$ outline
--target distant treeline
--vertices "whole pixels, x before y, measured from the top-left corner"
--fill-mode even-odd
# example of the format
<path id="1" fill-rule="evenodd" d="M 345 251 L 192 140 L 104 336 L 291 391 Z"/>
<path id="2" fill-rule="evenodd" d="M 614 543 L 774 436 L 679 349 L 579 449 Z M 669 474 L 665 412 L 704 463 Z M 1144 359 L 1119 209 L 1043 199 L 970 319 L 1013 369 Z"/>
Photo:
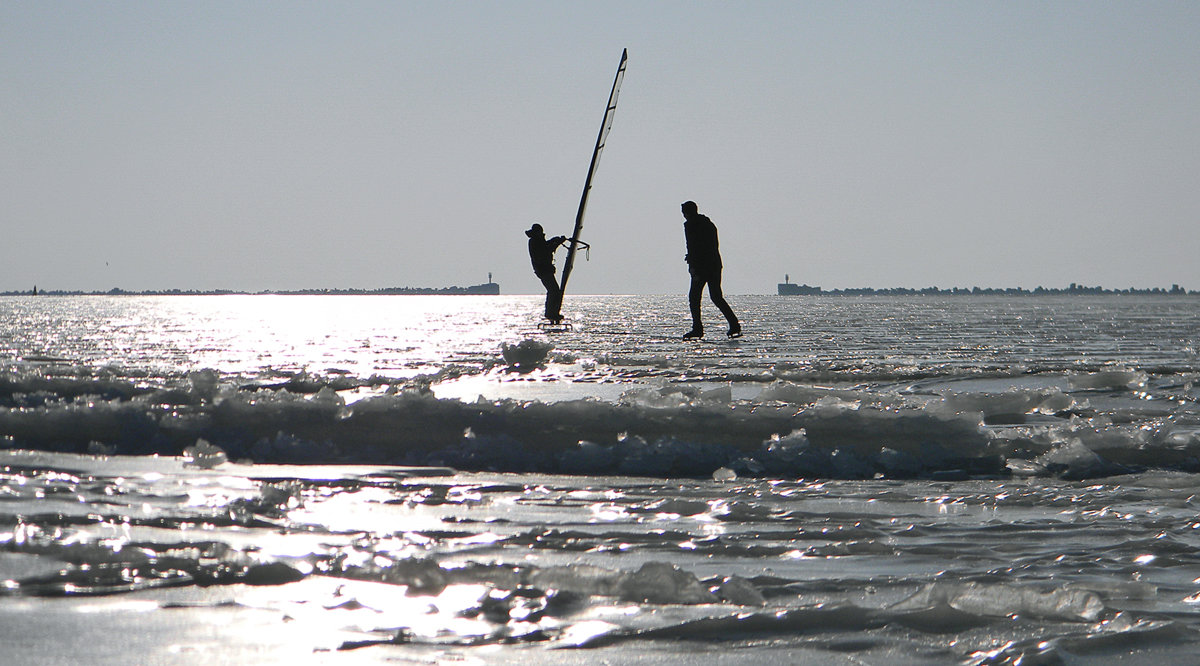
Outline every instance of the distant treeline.
<path id="1" fill-rule="evenodd" d="M 3 296 L 26 295 L 67 296 L 103 296 L 126 295 L 130 296 L 209 295 L 464 295 L 499 294 L 499 287 L 494 283 L 465 287 L 456 286 L 439 288 L 395 287 L 375 289 L 314 289 L 292 290 L 270 290 L 254 292 L 218 289 L 214 290 L 183 290 L 177 289 L 132 291 L 116 288 L 106 291 L 37 290 L 0 292 Z"/>
<path id="2" fill-rule="evenodd" d="M 1048 288 L 1039 286 L 1031 290 L 1019 287 L 1005 288 L 956 287 L 944 289 L 937 287 L 928 287 L 919 289 L 907 288 L 855 288 L 824 290 L 820 287 L 811 287 L 807 285 L 800 285 L 797 291 L 805 295 L 962 295 L 1158 295 L 1174 296 L 1179 295 L 1200 294 L 1200 291 L 1190 291 L 1175 284 L 1169 289 L 1156 287 L 1147 288 L 1109 289 L 1100 286 L 1092 287 L 1072 283 L 1068 288 Z"/>

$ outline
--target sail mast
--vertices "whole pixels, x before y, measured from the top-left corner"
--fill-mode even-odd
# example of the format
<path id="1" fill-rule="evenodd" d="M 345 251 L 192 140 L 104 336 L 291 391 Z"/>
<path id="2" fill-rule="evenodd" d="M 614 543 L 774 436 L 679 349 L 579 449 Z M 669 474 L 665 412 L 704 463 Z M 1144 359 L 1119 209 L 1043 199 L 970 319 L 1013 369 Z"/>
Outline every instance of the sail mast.
<path id="1" fill-rule="evenodd" d="M 592 180 L 608 133 L 611 127 L 615 113 L 620 86 L 626 69 L 627 49 L 623 49 L 622 54 L 593 153 L 575 221 L 574 229 L 568 245 L 568 252 L 564 265 L 560 286 L 561 291 L 565 293 L 568 279 L 572 270 L 579 239 L 583 224 L 583 220 Z"/>

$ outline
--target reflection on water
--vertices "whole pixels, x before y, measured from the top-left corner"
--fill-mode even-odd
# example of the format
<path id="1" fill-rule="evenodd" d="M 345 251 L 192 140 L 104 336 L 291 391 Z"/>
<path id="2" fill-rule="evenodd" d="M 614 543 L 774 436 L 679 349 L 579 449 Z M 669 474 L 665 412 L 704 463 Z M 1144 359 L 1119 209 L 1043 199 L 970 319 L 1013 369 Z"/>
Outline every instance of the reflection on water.
<path id="1" fill-rule="evenodd" d="M 627 660 L 645 655 L 671 663 L 732 657 L 743 662 L 1042 663 L 1138 658 L 1172 664 L 1190 659 L 1197 642 L 1197 470 L 1200 301 L 1190 298 L 734 298 L 748 337 L 680 342 L 687 306 L 680 297 L 569 297 L 575 331 L 551 336 L 536 333 L 540 297 L 329 297 L 1 298 L 0 307 L 0 640 L 14 662 L 257 662 L 259 657 L 501 662 Z M 543 366 L 514 369 L 502 359 L 502 346 L 531 336 L 554 344 Z M 421 472 L 369 463 L 441 466 Z"/>
<path id="2" fill-rule="evenodd" d="M 219 368 L 224 373 L 254 376 L 267 367 L 279 372 L 307 372 L 320 375 L 332 370 L 364 378 L 380 372 L 399 377 L 432 366 L 494 356 L 502 342 L 514 339 L 525 322 L 521 307 L 528 298 L 455 296 L 260 296 L 89 297 L 6 300 L 0 332 L 15 357 L 51 356 L 88 364 L 167 369 Z"/>
<path id="3" fill-rule="evenodd" d="M 549 337 L 559 352 L 585 358 L 617 357 L 641 367 L 691 365 L 741 377 L 775 365 L 830 372 L 906 366 L 929 369 L 963 367 L 1096 367 L 1115 363 L 1144 368 L 1199 363 L 1197 333 L 1200 329 L 1200 299 L 1095 297 L 737 297 L 749 337 L 730 343 L 719 339 L 681 346 L 678 329 L 687 314 L 683 296 L 585 296 L 568 299 L 576 330 Z M 228 374 L 256 375 L 265 371 L 405 376 L 458 364 L 470 367 L 497 360 L 502 344 L 537 335 L 538 296 L 271 296 L 0 298 L 0 344 L 15 358 L 55 357 L 81 363 L 163 371 L 212 367 Z"/>
<path id="4" fill-rule="evenodd" d="M 1 532 L 0 572 L 8 599 L 114 599 L 78 605 L 102 623 L 173 608 L 198 622 L 223 623 L 250 608 L 263 613 L 252 625 L 262 645 L 286 639 L 309 652 L 379 650 L 375 657 L 399 656 L 401 647 L 450 649 L 523 644 L 623 649 L 667 639 L 683 651 L 799 649 L 889 662 L 915 650 L 933 663 L 1014 663 L 1042 653 L 1058 660 L 1080 648 L 1095 655 L 1122 654 L 1112 635 L 1141 636 L 1178 657 L 1197 628 L 1194 571 L 1200 560 L 1195 540 L 1194 475 L 1149 475 L 1090 485 L 1025 481 L 928 482 L 779 480 L 714 482 L 520 475 L 456 474 L 423 477 L 395 468 L 240 466 L 204 471 L 170 459 L 58 457 L 8 453 L 0 476 L 10 523 Z"/>

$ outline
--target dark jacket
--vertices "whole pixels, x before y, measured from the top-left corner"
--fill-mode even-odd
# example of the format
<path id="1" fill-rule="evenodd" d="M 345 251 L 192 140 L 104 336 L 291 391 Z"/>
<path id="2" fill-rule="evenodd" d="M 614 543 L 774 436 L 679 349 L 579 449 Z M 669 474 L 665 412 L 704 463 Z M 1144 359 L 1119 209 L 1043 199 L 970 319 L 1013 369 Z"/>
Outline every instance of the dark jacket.
<path id="1" fill-rule="evenodd" d="M 567 240 L 564 236 L 558 236 L 548 240 L 543 236 L 535 236 L 529 238 L 528 245 L 530 258 L 535 274 L 549 273 L 553 275 L 555 271 L 554 260 L 554 251 Z"/>
<path id="2" fill-rule="evenodd" d="M 722 264 L 719 252 L 717 228 L 707 216 L 699 214 L 685 220 L 684 226 L 687 254 L 685 258 L 692 272 L 703 272 L 720 269 Z"/>

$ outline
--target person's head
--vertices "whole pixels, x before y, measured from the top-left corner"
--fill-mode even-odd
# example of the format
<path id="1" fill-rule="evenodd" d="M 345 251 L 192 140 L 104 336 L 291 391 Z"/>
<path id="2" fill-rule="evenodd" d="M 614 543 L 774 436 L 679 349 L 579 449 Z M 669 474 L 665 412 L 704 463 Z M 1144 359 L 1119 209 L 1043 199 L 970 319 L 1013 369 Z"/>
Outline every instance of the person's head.
<path id="1" fill-rule="evenodd" d="M 695 216 L 699 212 L 696 203 L 692 201 L 686 201 L 682 203 L 681 208 L 683 215 L 688 218 Z"/>
<path id="2" fill-rule="evenodd" d="M 544 231 L 542 226 L 537 223 L 533 223 L 530 229 L 525 232 L 527 236 L 531 238 L 540 237 L 544 237 Z"/>

